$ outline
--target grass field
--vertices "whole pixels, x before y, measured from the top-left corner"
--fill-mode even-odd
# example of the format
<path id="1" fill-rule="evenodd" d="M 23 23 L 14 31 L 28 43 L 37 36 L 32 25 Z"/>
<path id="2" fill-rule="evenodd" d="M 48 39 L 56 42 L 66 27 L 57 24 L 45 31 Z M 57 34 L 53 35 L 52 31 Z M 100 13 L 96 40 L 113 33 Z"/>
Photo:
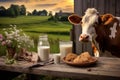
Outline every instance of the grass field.
<path id="1" fill-rule="evenodd" d="M 2 29 L 5 28 L 11 27 L 9 25 L 13 24 L 17 25 L 18 28 L 23 29 L 24 32 L 30 36 L 31 36 L 32 40 L 33 38 L 35 43 L 35 47 L 34 51 L 37 51 L 37 46 L 39 35 L 44 34 L 48 34 L 48 36 L 51 48 L 51 52 L 54 53 L 59 52 L 58 45 L 58 41 L 61 40 L 70 40 L 70 37 L 69 32 L 71 28 L 71 24 L 68 22 L 60 22 L 48 21 L 48 18 L 50 17 L 46 16 L 19 16 L 21 17 L 14 18 L 4 17 L 0 17 L 0 33 L 2 33 Z"/>

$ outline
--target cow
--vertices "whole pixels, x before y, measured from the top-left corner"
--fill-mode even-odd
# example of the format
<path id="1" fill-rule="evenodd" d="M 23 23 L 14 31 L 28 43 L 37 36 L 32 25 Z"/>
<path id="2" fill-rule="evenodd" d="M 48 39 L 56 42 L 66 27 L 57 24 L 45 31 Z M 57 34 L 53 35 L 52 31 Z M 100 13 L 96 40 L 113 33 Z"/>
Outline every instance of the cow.
<path id="1" fill-rule="evenodd" d="M 120 57 L 120 19 L 119 19 L 111 14 L 108 13 L 101 15 L 99 13 L 95 8 L 89 8 L 85 11 L 85 15 L 81 17 L 76 14 L 73 14 L 68 17 L 69 22 L 75 25 L 81 25 L 82 29 L 82 33 L 80 34 L 79 41 L 91 41 L 93 45 L 92 45 L 94 49 L 93 52 L 94 50 L 94 55 L 97 57 L 101 56 L 107 53 L 104 52 L 108 52 L 112 54 L 112 56 L 119 57 Z"/>

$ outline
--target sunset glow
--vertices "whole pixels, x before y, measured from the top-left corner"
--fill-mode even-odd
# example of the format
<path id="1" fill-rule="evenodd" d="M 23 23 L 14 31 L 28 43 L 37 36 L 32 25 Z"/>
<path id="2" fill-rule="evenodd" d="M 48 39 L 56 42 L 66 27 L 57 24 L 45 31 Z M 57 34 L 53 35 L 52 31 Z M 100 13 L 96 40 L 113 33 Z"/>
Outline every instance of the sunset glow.
<path id="1" fill-rule="evenodd" d="M 74 0 L 68 0 L 72 5 L 74 2 Z"/>
<path id="2" fill-rule="evenodd" d="M 26 7 L 28 12 L 29 10 L 30 12 L 34 10 L 34 9 L 41 10 L 46 9 L 48 11 L 58 12 L 60 10 L 67 12 L 73 12 L 73 8 L 74 0 L 0 0 L 0 6 L 3 6 L 7 8 L 12 4 L 16 4 L 20 5 L 24 4 Z"/>

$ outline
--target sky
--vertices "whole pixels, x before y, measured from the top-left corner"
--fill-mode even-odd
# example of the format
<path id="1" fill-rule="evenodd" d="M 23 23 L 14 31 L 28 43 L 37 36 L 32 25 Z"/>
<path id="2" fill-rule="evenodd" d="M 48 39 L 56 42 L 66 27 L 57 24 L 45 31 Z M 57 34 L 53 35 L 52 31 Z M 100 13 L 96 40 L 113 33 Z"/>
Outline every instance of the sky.
<path id="1" fill-rule="evenodd" d="M 41 10 L 46 9 L 48 11 L 52 11 L 54 13 L 55 12 L 59 12 L 61 10 L 64 12 L 73 12 L 74 11 L 73 8 L 73 4 L 74 4 L 73 0 L 0 0 L 0 6 L 5 6 L 3 7 L 7 8 L 12 4 L 16 4 L 20 5 L 24 4 L 26 7 L 28 12 L 29 10 L 30 12 L 34 10 L 34 9 Z"/>

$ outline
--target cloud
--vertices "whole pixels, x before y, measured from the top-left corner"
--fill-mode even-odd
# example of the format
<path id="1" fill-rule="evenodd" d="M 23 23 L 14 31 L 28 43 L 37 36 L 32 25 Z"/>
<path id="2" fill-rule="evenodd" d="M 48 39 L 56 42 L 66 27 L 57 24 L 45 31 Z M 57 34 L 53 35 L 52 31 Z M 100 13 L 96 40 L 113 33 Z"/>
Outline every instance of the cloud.
<path id="1" fill-rule="evenodd" d="M 63 10 L 62 9 L 64 8 L 58 7 L 53 9 L 55 11 Z"/>
<path id="2" fill-rule="evenodd" d="M 64 7 L 68 8 L 71 8 L 73 6 L 70 5 L 68 5 Z"/>
<path id="3" fill-rule="evenodd" d="M 72 8 L 73 4 L 74 3 L 72 3 L 68 0 L 0 0 L 0 4 L 1 6 L 5 6 L 7 8 L 12 4 L 16 4 L 21 5 L 22 4 L 26 6 L 28 12 L 29 11 L 33 11 L 35 9 L 40 10 L 45 9 L 49 11 L 59 12 L 57 11 L 62 10 L 65 12 L 73 12 L 73 6 Z"/>
<path id="4" fill-rule="evenodd" d="M 61 10 L 65 12 L 73 12 L 73 6 L 69 5 L 62 7 L 57 7 L 52 10 L 57 11 Z"/>
<path id="5" fill-rule="evenodd" d="M 55 7 L 53 6 L 57 5 L 57 3 L 52 3 L 54 4 L 40 4 L 34 5 L 37 7 Z"/>
<path id="6" fill-rule="evenodd" d="M 47 1 L 45 0 L 38 0 L 41 1 Z"/>
<path id="7" fill-rule="evenodd" d="M 0 0 L 0 2 L 27 2 L 31 0 L 29 0 Z"/>
<path id="8" fill-rule="evenodd" d="M 25 0 L 0 0 L 0 2 L 12 2 L 23 1 L 27 1 Z"/>
<path id="9" fill-rule="evenodd" d="M 60 3 L 66 3 L 68 1 L 66 0 L 61 0 Z"/>
<path id="10" fill-rule="evenodd" d="M 41 2 L 48 1 L 52 1 L 50 0 L 0 0 L 0 2 Z"/>

